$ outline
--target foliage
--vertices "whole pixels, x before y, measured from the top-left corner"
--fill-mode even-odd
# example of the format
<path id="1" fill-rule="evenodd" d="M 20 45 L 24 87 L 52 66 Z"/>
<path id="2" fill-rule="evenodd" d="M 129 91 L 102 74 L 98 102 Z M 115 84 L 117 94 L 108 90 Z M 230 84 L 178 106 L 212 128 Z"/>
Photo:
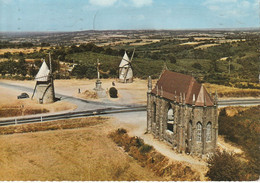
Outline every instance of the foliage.
<path id="1" fill-rule="evenodd" d="M 115 87 L 111 87 L 109 90 L 109 94 L 111 98 L 118 98 L 118 92 L 116 88 Z"/>
<path id="2" fill-rule="evenodd" d="M 70 46 L 57 46 L 48 50 L 42 50 L 26 54 L 5 52 L 0 57 L 12 60 L 17 60 L 21 57 L 34 59 L 47 58 L 47 52 L 51 52 L 54 62 L 54 70 L 59 70 L 59 66 L 58 61 L 62 61 L 70 63 L 77 63 L 90 66 L 96 63 L 98 58 L 101 62 L 101 70 L 108 73 L 101 76 L 105 78 L 111 78 L 118 77 L 118 66 L 126 49 L 130 56 L 135 46 L 136 50 L 132 64 L 134 72 L 134 76 L 143 79 L 148 77 L 149 75 L 153 78 L 158 78 L 162 70 L 163 62 L 166 61 L 169 69 L 173 71 L 192 75 L 196 78 L 200 78 L 201 82 L 207 82 L 220 84 L 230 86 L 239 85 L 239 81 L 254 83 L 258 83 L 259 67 L 259 55 L 257 51 L 260 40 L 258 35 L 253 36 L 249 34 L 244 35 L 234 34 L 234 36 L 226 35 L 226 37 L 233 37 L 237 40 L 239 36 L 241 41 L 233 42 L 219 43 L 217 39 L 213 39 L 199 42 L 193 45 L 181 44 L 190 41 L 194 42 L 195 38 L 191 36 L 185 40 L 165 38 L 157 42 L 149 44 L 137 46 L 126 45 L 108 46 L 98 46 L 93 43 L 82 44 L 78 45 L 74 44 Z M 91 73 L 82 72 L 78 74 L 74 73 L 71 75 L 79 78 L 85 77 L 94 78 L 95 74 L 90 68 Z M 8 42 L 0 42 L 4 47 L 8 47 L 33 46 L 26 43 L 21 45 Z M 198 49 L 197 46 L 206 44 L 218 44 L 214 46 L 204 49 Z M 49 46 L 44 41 L 40 46 Z M 231 72 L 229 74 L 229 60 Z M 247 40 L 242 42 L 242 38 Z M 57 68 L 55 68 L 55 63 L 57 63 Z M 252 84 L 247 86 L 251 88 Z M 159 37 L 155 35 L 151 37 Z M 27 73 L 31 73 L 27 69 Z"/>
<path id="3" fill-rule="evenodd" d="M 210 157 L 208 161 L 208 167 L 209 169 L 206 175 L 208 177 L 213 181 L 243 181 L 247 180 L 245 176 L 245 172 L 243 163 L 237 158 L 236 158 L 234 154 L 230 154 L 224 151 L 224 152 L 217 151 L 214 156 Z"/>
<path id="4" fill-rule="evenodd" d="M 260 168 L 259 166 L 260 162 L 260 158 L 259 156 L 260 152 L 259 148 L 260 140 L 259 136 L 260 130 L 259 126 L 260 120 L 259 116 L 260 110 L 260 106 L 256 106 L 258 107 L 253 107 L 243 112 L 241 112 L 233 117 L 226 116 L 225 108 L 221 110 L 219 116 L 219 134 L 225 136 L 225 139 L 229 140 L 241 146 L 246 153 L 249 160 L 248 166 L 247 167 L 248 175 L 250 175 L 250 180 L 255 180 L 259 177 L 260 173 Z"/>
<path id="5" fill-rule="evenodd" d="M 143 139 L 142 139 L 138 137 L 131 137 L 127 134 L 125 129 L 118 129 L 118 130 L 109 134 L 109 137 L 119 146 L 123 147 L 123 148 L 126 152 L 140 163 L 142 167 L 146 167 L 150 169 L 157 175 L 161 177 L 163 177 L 167 180 L 175 181 L 179 181 L 183 180 L 187 181 L 196 180 L 200 180 L 199 174 L 190 168 L 190 167 L 177 162 L 170 162 L 169 159 L 158 152 L 151 146 L 147 144 L 144 143 Z"/>
<path id="6" fill-rule="evenodd" d="M 201 64 L 199 63 L 195 63 L 191 66 L 194 68 L 201 70 L 202 68 Z"/>
<path id="7" fill-rule="evenodd" d="M 96 69 L 95 65 L 85 64 L 80 64 L 78 65 L 77 65 L 73 68 L 72 73 L 73 76 L 76 76 L 76 78 L 81 78 L 85 77 L 91 79 L 98 77 L 96 75 Z"/>

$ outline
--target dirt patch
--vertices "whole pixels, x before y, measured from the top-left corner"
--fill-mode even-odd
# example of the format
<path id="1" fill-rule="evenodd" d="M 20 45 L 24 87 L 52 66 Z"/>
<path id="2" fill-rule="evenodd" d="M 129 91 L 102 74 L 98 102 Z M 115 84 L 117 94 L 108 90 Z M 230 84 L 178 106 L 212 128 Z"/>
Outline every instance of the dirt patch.
<path id="1" fill-rule="evenodd" d="M 77 95 L 77 97 L 87 99 L 98 99 L 97 93 L 92 91 L 86 90 L 84 92 Z"/>
<path id="2" fill-rule="evenodd" d="M 0 87 L 1 92 L 0 99 L 0 117 L 8 117 L 19 116 L 37 114 L 43 113 L 65 111 L 69 110 L 73 110 L 77 108 L 77 106 L 73 104 L 63 101 L 58 101 L 54 103 L 50 104 L 38 104 L 36 100 L 31 100 L 30 98 L 24 99 L 17 99 L 17 96 L 21 94 L 21 92 L 12 89 L 8 89 L 3 87 Z"/>
<path id="3" fill-rule="evenodd" d="M 147 168 L 140 166 L 137 161 L 130 157 L 109 138 L 108 133 L 112 130 L 111 122 L 104 119 L 92 118 L 80 119 L 86 126 L 81 128 L 69 129 L 53 130 L 30 133 L 17 133 L 9 135 L 0 135 L 0 162 L 1 166 L 0 177 L 0 181 L 105 181 L 126 181 L 147 180 L 159 181 L 166 180 L 156 175 Z M 75 120 L 66 120 L 71 124 L 75 123 Z M 58 120 L 55 125 L 59 126 Z"/>

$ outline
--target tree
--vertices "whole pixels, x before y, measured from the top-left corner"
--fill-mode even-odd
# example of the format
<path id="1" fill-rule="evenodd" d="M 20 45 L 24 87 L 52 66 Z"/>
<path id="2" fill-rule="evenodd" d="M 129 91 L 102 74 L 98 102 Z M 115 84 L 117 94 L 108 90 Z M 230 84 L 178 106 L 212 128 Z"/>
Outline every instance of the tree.
<path id="1" fill-rule="evenodd" d="M 177 61 L 175 56 L 171 54 L 168 56 L 168 57 L 170 61 L 170 63 L 175 64 L 176 64 Z"/>
<path id="2" fill-rule="evenodd" d="M 42 63 L 41 60 L 35 60 L 34 62 L 35 66 L 38 66 L 36 67 L 40 68 Z"/>
<path id="3" fill-rule="evenodd" d="M 238 158 L 236 158 L 234 154 L 230 153 L 224 151 L 224 152 L 217 151 L 215 155 L 208 159 L 208 167 L 209 169 L 206 175 L 208 177 L 213 181 L 241 181 L 246 180 L 245 176 L 245 172 L 243 164 Z"/>
<path id="4" fill-rule="evenodd" d="M 17 69 L 17 74 L 21 74 L 22 76 L 26 76 L 27 72 L 27 64 L 24 58 L 23 57 L 19 59 L 17 66 L 18 66 Z"/>
<path id="5" fill-rule="evenodd" d="M 195 41 L 194 37 L 191 37 L 187 40 L 190 42 L 191 42 Z"/>
<path id="6" fill-rule="evenodd" d="M 110 55 L 114 54 L 113 53 L 113 50 L 109 47 L 105 49 L 105 54 Z"/>
<path id="7" fill-rule="evenodd" d="M 119 56 L 123 56 L 125 52 L 125 49 L 120 49 L 118 53 Z"/>
<path id="8" fill-rule="evenodd" d="M 202 68 L 201 64 L 199 63 L 195 63 L 191 66 L 194 68 L 201 70 Z"/>
<path id="9" fill-rule="evenodd" d="M 33 77 L 35 77 L 35 76 L 37 73 L 37 71 L 34 65 L 32 65 L 29 69 L 29 75 Z"/>

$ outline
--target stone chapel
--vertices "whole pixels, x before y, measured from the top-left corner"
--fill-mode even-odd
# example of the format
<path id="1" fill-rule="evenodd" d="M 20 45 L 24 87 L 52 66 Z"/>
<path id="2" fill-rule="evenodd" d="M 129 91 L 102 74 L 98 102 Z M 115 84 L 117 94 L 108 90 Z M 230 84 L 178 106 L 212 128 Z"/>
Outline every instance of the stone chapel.
<path id="1" fill-rule="evenodd" d="M 213 100 L 211 96 L 206 90 L 203 85 L 199 83 L 191 76 L 166 70 L 164 70 L 154 88 L 152 90 L 152 82 L 150 76 L 148 80 L 147 105 L 147 132 L 152 134 L 158 139 L 166 141 L 171 144 L 173 148 L 180 152 L 185 152 L 190 154 L 201 155 L 210 154 L 214 153 L 217 145 L 218 129 L 218 121 L 217 92 Z"/>

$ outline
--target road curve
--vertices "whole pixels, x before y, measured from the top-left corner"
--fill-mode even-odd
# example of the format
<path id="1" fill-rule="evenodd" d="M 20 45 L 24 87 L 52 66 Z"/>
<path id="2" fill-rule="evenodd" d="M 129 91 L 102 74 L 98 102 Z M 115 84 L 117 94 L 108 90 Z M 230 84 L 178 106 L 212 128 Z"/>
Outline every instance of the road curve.
<path id="1" fill-rule="evenodd" d="M 88 110 L 103 109 L 111 107 L 117 108 L 126 107 L 133 107 L 140 106 L 139 104 L 133 105 L 135 104 L 130 105 L 132 104 L 125 105 L 127 104 L 121 104 L 110 102 L 105 102 L 91 101 L 83 99 L 70 96 L 57 93 L 55 93 L 55 97 L 63 101 L 66 101 L 74 104 L 78 106 L 74 111 L 83 111 Z M 19 90 L 22 92 L 32 93 L 33 92 L 33 88 L 29 88 L 29 87 L 12 84 L 1 82 L 0 81 L 0 86 L 3 87 L 12 89 Z"/>

